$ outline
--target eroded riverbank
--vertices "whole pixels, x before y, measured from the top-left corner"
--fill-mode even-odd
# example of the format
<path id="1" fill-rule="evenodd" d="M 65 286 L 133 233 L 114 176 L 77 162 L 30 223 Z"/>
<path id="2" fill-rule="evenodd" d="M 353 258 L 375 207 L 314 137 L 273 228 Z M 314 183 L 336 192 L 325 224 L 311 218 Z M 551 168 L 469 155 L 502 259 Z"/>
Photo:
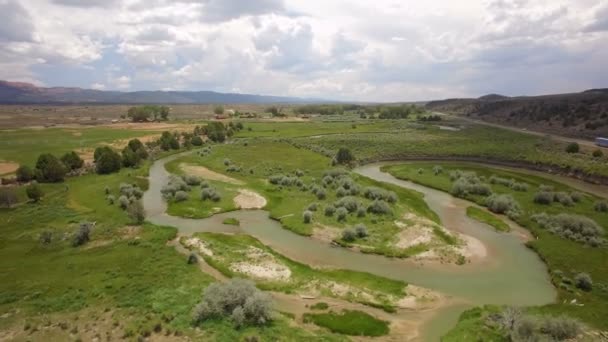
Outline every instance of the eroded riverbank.
<path id="1" fill-rule="evenodd" d="M 366 165 L 355 170 L 359 174 L 381 181 L 416 190 L 424 194 L 428 204 L 440 217 L 446 228 L 472 237 L 480 241 L 487 250 L 488 255 L 483 261 L 460 266 L 452 265 L 439 265 L 421 266 L 411 260 L 391 259 L 381 256 L 357 253 L 343 248 L 336 248 L 316 240 L 296 234 L 281 227 L 280 223 L 270 219 L 267 212 L 259 210 L 241 210 L 204 219 L 187 219 L 165 215 L 166 206 L 160 194 L 161 187 L 167 182 L 169 174 L 164 168 L 164 164 L 181 156 L 175 155 L 155 162 L 150 170 L 150 186 L 144 197 L 144 205 L 148 214 L 148 220 L 152 223 L 177 227 L 183 236 L 198 232 L 220 232 L 233 233 L 242 231 L 255 237 L 278 252 L 290 258 L 306 264 L 367 272 L 388 278 L 397 279 L 443 293 L 453 304 L 438 309 L 422 321 L 424 325 L 419 336 L 419 340 L 436 340 L 453 326 L 460 312 L 469 306 L 485 304 L 540 305 L 552 302 L 555 297 L 555 292 L 547 276 L 546 268 L 537 255 L 525 247 L 517 233 L 509 234 L 497 233 L 482 224 L 467 217 L 465 211 L 470 202 L 453 198 L 445 193 L 408 182 L 402 181 L 380 171 L 381 164 Z M 237 218 L 241 223 L 240 227 L 225 225 L 221 222 L 227 217 Z M 411 313 L 413 321 L 417 314 Z"/>

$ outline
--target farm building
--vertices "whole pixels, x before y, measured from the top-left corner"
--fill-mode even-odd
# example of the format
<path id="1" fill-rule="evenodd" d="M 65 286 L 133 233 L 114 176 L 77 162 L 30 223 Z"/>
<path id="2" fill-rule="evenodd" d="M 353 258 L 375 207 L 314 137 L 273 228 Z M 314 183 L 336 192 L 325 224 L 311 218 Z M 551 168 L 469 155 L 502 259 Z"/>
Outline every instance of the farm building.
<path id="1" fill-rule="evenodd" d="M 597 137 L 595 141 L 596 145 L 603 147 L 608 147 L 608 138 L 598 137 Z"/>

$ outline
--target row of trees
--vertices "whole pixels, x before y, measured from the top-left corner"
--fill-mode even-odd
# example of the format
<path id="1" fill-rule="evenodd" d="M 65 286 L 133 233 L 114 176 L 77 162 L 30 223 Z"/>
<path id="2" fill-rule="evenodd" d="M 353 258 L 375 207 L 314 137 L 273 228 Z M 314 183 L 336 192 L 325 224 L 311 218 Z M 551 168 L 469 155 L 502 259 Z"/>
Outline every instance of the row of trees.
<path id="1" fill-rule="evenodd" d="M 48 153 L 41 154 L 38 158 L 35 168 L 33 169 L 26 165 L 21 165 L 16 172 L 16 178 L 18 182 L 25 183 L 35 180 L 42 183 L 53 183 L 63 181 L 67 173 L 82 168 L 84 164 L 84 160 L 75 152 L 71 151 L 58 158 L 52 154 Z"/>
<path id="2" fill-rule="evenodd" d="M 94 160 L 97 174 L 110 174 L 118 171 L 123 167 L 128 167 L 135 168 L 139 166 L 142 161 L 146 160 L 149 156 L 147 149 L 139 139 L 131 139 L 120 154 L 110 147 L 108 146 L 104 146 L 96 148 L 94 154 Z"/>
<path id="3" fill-rule="evenodd" d="M 126 116 L 134 122 L 146 122 L 151 120 L 154 121 L 167 121 L 170 112 L 170 108 L 166 106 L 148 105 L 144 106 L 137 106 L 129 108 Z"/>

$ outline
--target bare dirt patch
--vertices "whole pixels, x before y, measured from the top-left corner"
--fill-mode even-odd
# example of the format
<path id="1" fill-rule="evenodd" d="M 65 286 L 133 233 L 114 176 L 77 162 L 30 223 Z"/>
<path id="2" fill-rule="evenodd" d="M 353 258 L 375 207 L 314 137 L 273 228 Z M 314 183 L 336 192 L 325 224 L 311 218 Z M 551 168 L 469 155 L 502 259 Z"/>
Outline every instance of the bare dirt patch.
<path id="1" fill-rule="evenodd" d="M 278 281 L 288 281 L 291 276 L 291 270 L 286 266 L 277 261 L 273 255 L 263 250 L 256 247 L 251 246 L 246 250 L 244 252 L 248 261 L 237 262 L 230 265 L 230 269 L 231 271 L 245 274 L 253 278 Z"/>
<path id="2" fill-rule="evenodd" d="M 142 123 L 124 122 L 117 123 L 113 123 L 105 126 L 112 128 L 121 129 L 144 130 L 177 130 L 185 128 L 190 128 L 191 125 L 180 124 L 170 123 L 164 123 L 146 122 Z"/>
<path id="3" fill-rule="evenodd" d="M 213 251 L 209 248 L 206 242 L 199 239 L 199 238 L 194 237 L 192 238 L 185 239 L 184 244 L 186 247 L 193 248 L 199 252 L 203 254 L 208 256 L 212 256 L 214 255 Z"/>
<path id="4" fill-rule="evenodd" d="M 17 163 L 5 161 L 0 161 L 0 175 L 8 174 L 13 173 L 19 168 L 19 164 Z"/>
<path id="5" fill-rule="evenodd" d="M 232 184 L 239 185 L 245 184 L 241 181 L 225 175 L 208 169 L 202 166 L 197 166 L 189 164 L 181 163 L 183 164 L 179 164 L 179 168 L 186 173 L 192 175 L 200 177 L 204 179 L 211 180 L 219 181 Z"/>
<path id="6" fill-rule="evenodd" d="M 150 135 L 147 135 L 136 138 L 139 140 L 143 143 L 151 142 L 157 140 L 160 136 L 160 134 L 154 134 Z M 114 148 L 121 149 L 125 147 L 131 139 L 120 139 L 122 140 L 117 140 L 109 144 L 111 146 Z"/>
<path id="7" fill-rule="evenodd" d="M 325 242 L 331 243 L 334 240 L 339 237 L 342 231 L 340 228 L 322 225 L 316 225 L 313 229 L 312 238 Z"/>
<path id="8" fill-rule="evenodd" d="M 234 198 L 234 202 L 236 206 L 242 209 L 260 209 L 264 207 L 267 203 L 266 199 L 257 193 L 250 190 L 244 189 L 239 189 L 239 194 Z"/>
<path id="9" fill-rule="evenodd" d="M 479 259 L 484 259 L 487 255 L 487 250 L 484 244 L 479 240 L 471 236 L 460 234 L 460 238 L 465 241 L 465 245 L 461 246 L 457 248 L 457 252 L 468 258 Z"/>
<path id="10" fill-rule="evenodd" d="M 89 148 L 80 148 L 82 149 L 78 149 L 75 151 L 85 163 L 89 163 L 90 164 L 94 162 L 94 150 Z"/>

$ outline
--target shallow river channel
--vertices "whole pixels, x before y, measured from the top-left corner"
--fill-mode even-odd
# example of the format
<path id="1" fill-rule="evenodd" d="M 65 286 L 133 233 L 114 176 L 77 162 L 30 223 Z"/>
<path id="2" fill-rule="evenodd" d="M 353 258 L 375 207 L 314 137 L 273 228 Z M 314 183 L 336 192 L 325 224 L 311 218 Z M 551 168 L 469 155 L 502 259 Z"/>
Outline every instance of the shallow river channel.
<path id="1" fill-rule="evenodd" d="M 524 229 L 512 223 L 512 233 L 497 233 L 491 227 L 466 217 L 466 208 L 472 204 L 466 201 L 454 198 L 446 193 L 409 182 L 400 180 L 380 170 L 381 164 L 370 164 L 354 169 L 356 173 L 376 180 L 393 184 L 423 193 L 430 208 L 437 213 L 446 229 L 459 232 L 476 238 L 486 246 L 487 256 L 482 260 L 461 266 L 453 265 L 421 265 L 411 260 L 395 259 L 374 255 L 358 253 L 342 248 L 333 247 L 326 243 L 296 234 L 282 228 L 279 222 L 271 219 L 265 210 L 242 210 L 218 215 L 205 219 L 189 219 L 170 216 L 166 214 L 167 205 L 162 198 L 160 190 L 168 181 L 169 175 L 164 166 L 168 162 L 184 155 L 178 154 L 156 161 L 150 169 L 150 185 L 144 196 L 143 201 L 148 220 L 155 224 L 177 227 L 183 236 L 198 232 L 242 232 L 252 235 L 279 252 L 297 261 L 321 267 L 332 267 L 372 273 L 377 275 L 400 280 L 440 292 L 450 297 L 450 304 L 440 308 L 424 319 L 421 330 L 421 341 L 436 341 L 455 324 L 460 313 L 468 307 L 485 304 L 536 305 L 546 304 L 555 300 L 556 293 L 550 282 L 545 266 L 536 254 L 524 246 L 523 239 L 527 235 Z M 225 217 L 235 217 L 241 221 L 240 227 L 221 224 Z"/>

